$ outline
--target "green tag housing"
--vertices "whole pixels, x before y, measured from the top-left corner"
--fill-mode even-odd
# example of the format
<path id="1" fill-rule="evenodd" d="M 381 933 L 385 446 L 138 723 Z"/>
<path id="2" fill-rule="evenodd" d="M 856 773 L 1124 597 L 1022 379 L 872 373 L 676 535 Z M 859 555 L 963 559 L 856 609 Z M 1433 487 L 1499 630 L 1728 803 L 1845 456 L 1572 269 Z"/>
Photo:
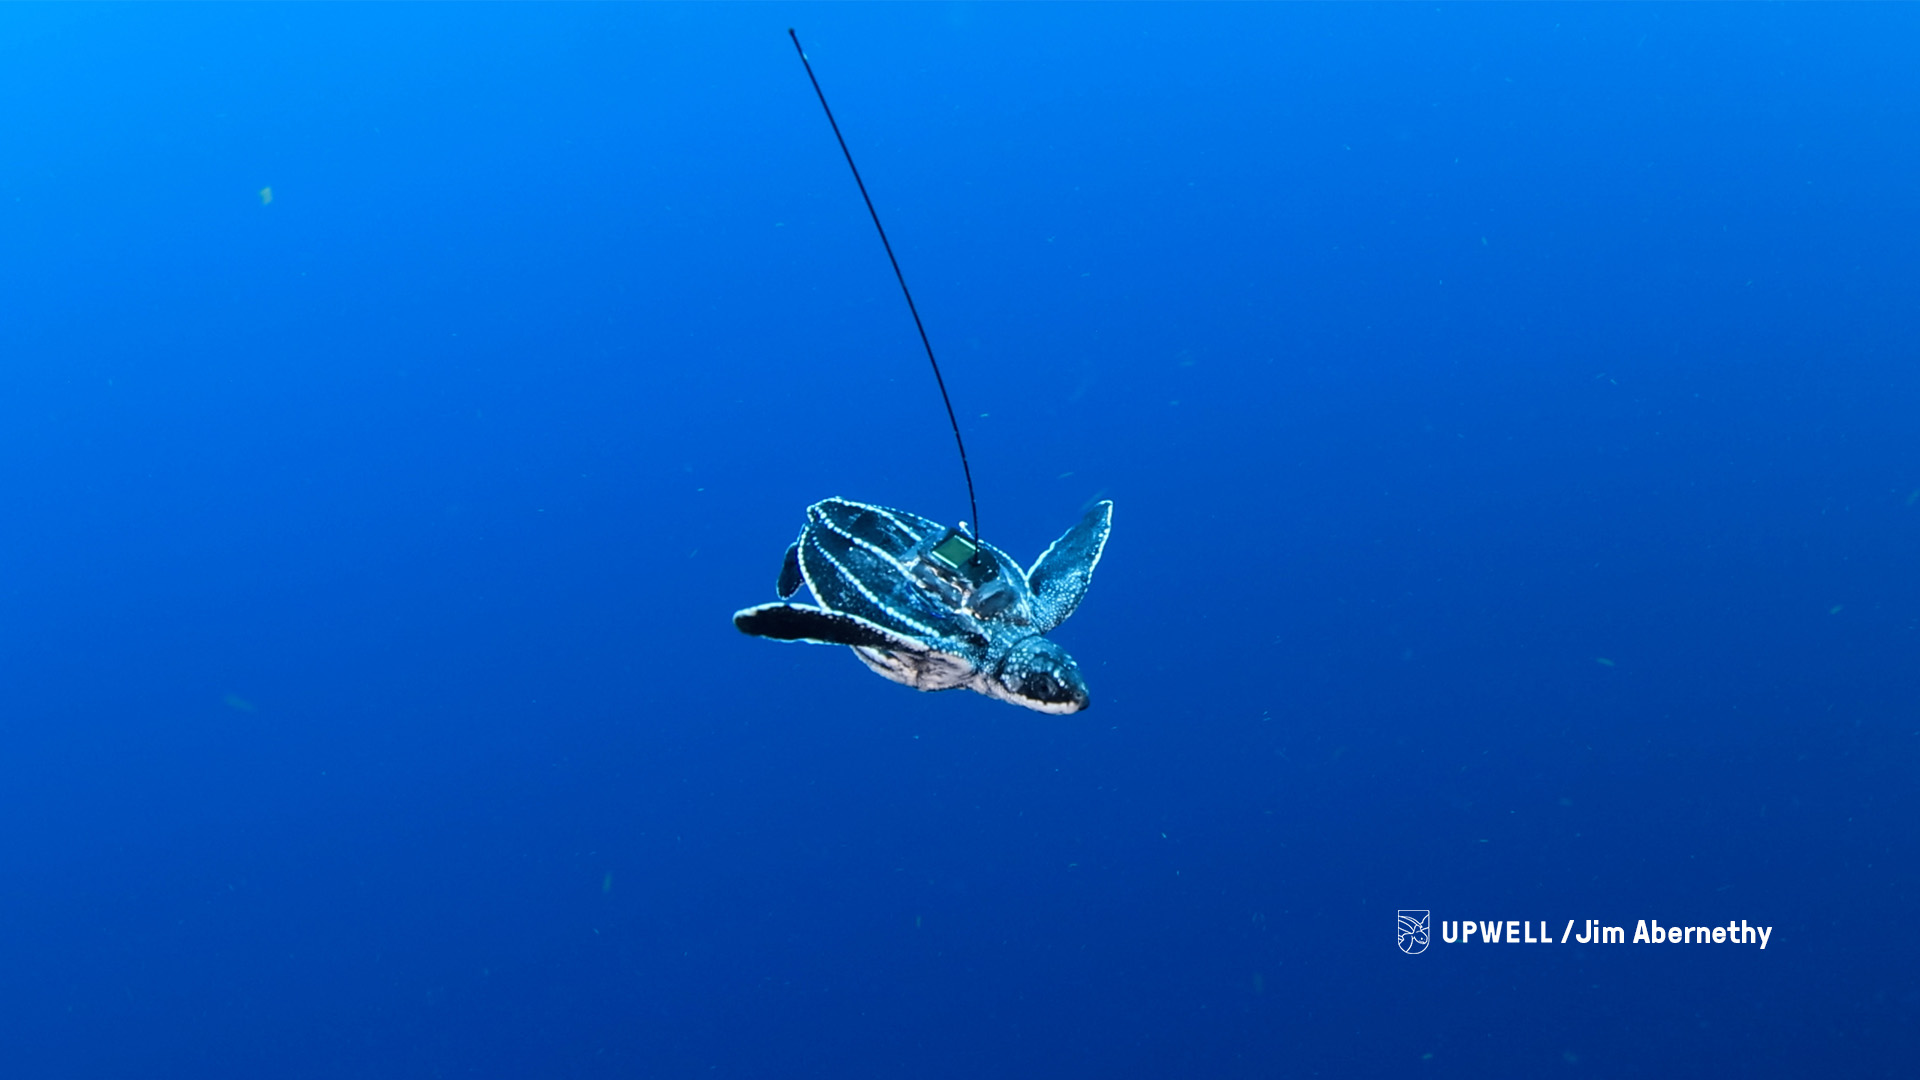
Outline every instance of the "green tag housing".
<path id="1" fill-rule="evenodd" d="M 930 556 L 948 569 L 957 571 L 972 560 L 978 551 L 977 545 L 955 530 L 930 550 Z"/>

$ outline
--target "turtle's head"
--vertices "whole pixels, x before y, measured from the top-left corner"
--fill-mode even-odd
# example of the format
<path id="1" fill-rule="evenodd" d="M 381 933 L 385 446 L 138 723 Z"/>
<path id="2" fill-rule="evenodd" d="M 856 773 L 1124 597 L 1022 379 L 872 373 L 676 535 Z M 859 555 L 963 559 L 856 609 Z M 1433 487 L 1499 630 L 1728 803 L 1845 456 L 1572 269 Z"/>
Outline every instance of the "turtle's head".
<path id="1" fill-rule="evenodd" d="M 1087 708 L 1090 702 L 1089 694 L 1074 661 L 1063 649 L 1042 637 L 1032 636 L 1017 644 L 997 666 L 987 682 L 990 696 L 1042 712 L 1058 714 L 1070 714 Z"/>

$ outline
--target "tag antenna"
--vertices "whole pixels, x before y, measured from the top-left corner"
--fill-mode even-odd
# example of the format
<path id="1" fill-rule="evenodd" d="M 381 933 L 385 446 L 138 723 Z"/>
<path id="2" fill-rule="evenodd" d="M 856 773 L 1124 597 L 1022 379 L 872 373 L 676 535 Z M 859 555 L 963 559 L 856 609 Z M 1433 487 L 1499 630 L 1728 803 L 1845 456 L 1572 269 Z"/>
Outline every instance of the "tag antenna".
<path id="1" fill-rule="evenodd" d="M 956 415 L 933 349 L 887 235 L 825 96 L 794 30 L 790 28 L 789 34 L 845 157 L 884 247 L 930 362 L 953 432 L 967 486 L 973 536 L 977 539 L 980 535 L 976 498 L 968 460 Z"/>

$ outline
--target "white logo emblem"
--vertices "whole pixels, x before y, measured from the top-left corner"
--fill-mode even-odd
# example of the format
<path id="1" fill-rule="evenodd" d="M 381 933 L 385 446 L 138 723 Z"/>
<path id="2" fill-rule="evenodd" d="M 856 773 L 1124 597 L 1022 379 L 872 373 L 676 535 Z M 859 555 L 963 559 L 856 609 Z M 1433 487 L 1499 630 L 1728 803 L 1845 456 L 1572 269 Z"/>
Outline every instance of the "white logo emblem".
<path id="1" fill-rule="evenodd" d="M 1397 912 L 1398 918 L 1398 948 L 1407 955 L 1417 955 L 1427 950 L 1431 940 L 1431 910 L 1418 910 L 1402 909 Z"/>

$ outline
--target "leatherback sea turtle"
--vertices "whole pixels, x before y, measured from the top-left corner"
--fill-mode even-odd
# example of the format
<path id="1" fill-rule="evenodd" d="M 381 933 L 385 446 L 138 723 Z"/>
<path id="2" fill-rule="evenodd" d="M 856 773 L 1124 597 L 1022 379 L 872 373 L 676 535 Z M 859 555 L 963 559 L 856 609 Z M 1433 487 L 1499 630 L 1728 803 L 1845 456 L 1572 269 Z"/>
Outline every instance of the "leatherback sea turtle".
<path id="1" fill-rule="evenodd" d="M 1043 636 L 1069 617 L 1085 594 L 1110 532 L 1112 502 L 1099 502 L 1023 571 L 1008 555 L 962 528 L 953 529 L 907 512 L 830 497 L 807 508 L 807 523 L 786 554 L 776 591 L 784 601 L 804 583 L 820 606 L 772 602 L 736 612 L 733 622 L 744 633 L 773 639 L 849 646 L 869 668 L 891 680 L 925 691 L 964 688 L 1046 713 L 1069 714 L 1088 707 L 1089 695 L 1071 656 Z"/>

